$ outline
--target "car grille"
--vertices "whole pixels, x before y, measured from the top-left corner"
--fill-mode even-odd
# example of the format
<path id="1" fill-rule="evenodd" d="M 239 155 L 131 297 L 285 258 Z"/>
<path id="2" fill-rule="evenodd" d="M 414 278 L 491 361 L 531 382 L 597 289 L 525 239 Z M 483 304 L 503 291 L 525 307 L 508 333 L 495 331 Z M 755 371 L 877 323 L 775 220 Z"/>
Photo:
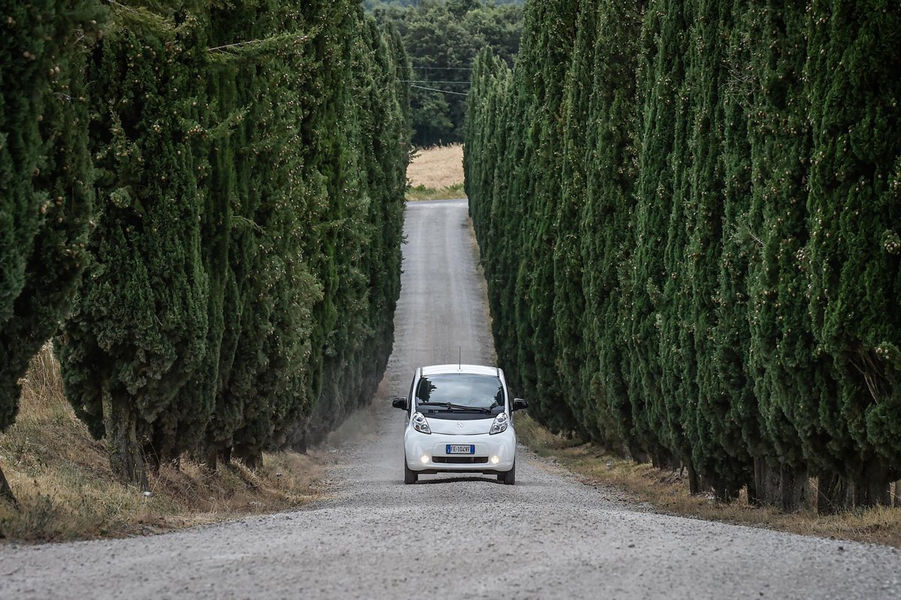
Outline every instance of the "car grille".
<path id="1" fill-rule="evenodd" d="M 440 464 L 486 464 L 488 461 L 488 457 L 457 456 L 449 456 L 445 457 L 433 457 L 433 462 Z"/>

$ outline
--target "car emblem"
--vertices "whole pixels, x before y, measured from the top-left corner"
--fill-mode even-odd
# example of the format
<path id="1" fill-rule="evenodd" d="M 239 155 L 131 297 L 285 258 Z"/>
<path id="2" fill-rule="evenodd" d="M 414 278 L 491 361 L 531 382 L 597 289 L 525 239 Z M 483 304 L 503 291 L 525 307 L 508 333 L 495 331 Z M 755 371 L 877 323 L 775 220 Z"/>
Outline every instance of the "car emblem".
<path id="1" fill-rule="evenodd" d="M 458 429 L 461 429 L 461 431 L 464 427 L 464 423 L 460 421 L 458 421 L 456 425 Z"/>

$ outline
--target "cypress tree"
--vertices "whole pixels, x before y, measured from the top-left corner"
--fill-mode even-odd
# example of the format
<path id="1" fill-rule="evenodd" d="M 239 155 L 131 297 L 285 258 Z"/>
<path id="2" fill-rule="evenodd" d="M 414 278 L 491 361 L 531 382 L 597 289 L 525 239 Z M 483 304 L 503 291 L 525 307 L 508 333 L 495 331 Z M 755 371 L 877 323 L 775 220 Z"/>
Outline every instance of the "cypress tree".
<path id="1" fill-rule="evenodd" d="M 210 14 L 211 44 L 222 50 L 216 52 L 218 92 L 215 96 L 220 117 L 231 123 L 214 142 L 213 179 L 216 193 L 226 196 L 232 208 L 226 216 L 232 224 L 228 231 L 226 276 L 222 310 L 223 331 L 220 345 L 214 409 L 206 427 L 202 454 L 210 467 L 215 467 L 219 458 L 229 461 L 234 441 L 234 433 L 242 421 L 246 402 L 251 394 L 248 363 L 260 356 L 259 341 L 252 328 L 261 312 L 250 310 L 262 296 L 268 278 L 253 276 L 264 272 L 261 256 L 263 252 L 262 229 L 254 220 L 259 207 L 263 165 L 258 159 L 266 131 L 263 125 L 268 104 L 255 101 L 260 89 L 266 92 L 266 72 L 253 57 L 236 52 L 243 42 L 268 38 L 277 15 L 271 3 L 244 3 L 227 7 L 212 7 Z"/>
<path id="2" fill-rule="evenodd" d="M 370 200 L 367 222 L 373 227 L 362 250 L 367 257 L 368 299 L 369 309 L 365 319 L 369 333 L 366 345 L 357 358 L 364 371 L 360 399 L 368 400 L 375 392 L 393 346 L 393 318 L 400 289 L 402 227 L 410 135 L 406 86 L 400 83 L 400 79 L 410 79 L 407 58 L 396 31 L 382 32 L 372 18 L 366 17 L 364 23 L 364 50 L 371 58 L 368 62 L 368 75 L 358 87 L 355 97 L 361 97 L 361 154 L 366 163 L 366 186 Z M 366 357 L 377 357 L 372 365 Z"/>
<path id="3" fill-rule="evenodd" d="M 691 202 L 694 213 L 685 259 L 686 311 L 691 322 L 689 359 L 683 365 L 683 378 L 695 377 L 695 395 L 685 399 L 688 410 L 684 416 L 686 432 L 691 444 L 693 462 L 702 478 L 713 487 L 718 499 L 731 500 L 751 478 L 751 460 L 741 441 L 741 431 L 729 417 L 730 403 L 720 384 L 716 363 L 717 298 L 722 244 L 722 226 L 727 174 L 725 136 L 730 101 L 726 96 L 730 91 L 728 83 L 730 65 L 728 58 L 730 38 L 735 27 L 731 0 L 703 0 L 699 3 L 689 61 L 689 78 L 693 80 L 695 102 L 691 112 L 690 151 L 694 159 L 691 172 Z"/>
<path id="4" fill-rule="evenodd" d="M 176 461 L 185 450 L 202 455 L 204 437 L 214 409 L 219 372 L 220 352 L 224 330 L 224 306 L 228 272 L 228 254 L 232 217 L 233 156 L 226 135 L 230 125 L 230 115 L 223 111 L 226 98 L 233 93 L 227 76 L 214 66 L 215 55 L 206 48 L 215 45 L 209 11 L 194 7 L 192 16 L 185 20 L 193 26 L 192 51 L 186 65 L 190 72 L 203 74 L 196 80 L 196 111 L 190 116 L 206 129 L 203 135 L 193 137 L 193 151 L 198 161 L 196 169 L 198 191 L 203 194 L 200 209 L 200 264 L 207 281 L 205 306 L 207 327 L 203 353 L 188 380 L 179 390 L 167 409 L 161 412 L 153 424 L 148 456 L 154 467 L 162 461 Z"/>
<path id="5" fill-rule="evenodd" d="M 357 39 L 354 35 L 355 21 L 347 14 L 349 3 L 322 3 L 335 5 L 314 8 L 330 32 L 314 41 L 316 63 L 321 65 L 322 89 L 320 111 L 304 125 L 305 134 L 310 136 L 309 153 L 306 157 L 308 172 L 318 180 L 317 187 L 325 200 L 321 206 L 321 227 L 308 242 L 313 272 L 323 287 L 323 299 L 314 307 L 315 325 L 312 342 L 315 361 L 322 367 L 314 376 L 312 391 L 314 413 L 310 428 L 315 439 L 331 428 L 334 413 L 346 414 L 348 408 L 343 404 L 353 399 L 353 356 L 357 342 L 362 336 L 359 308 L 360 296 L 365 293 L 365 279 L 355 262 L 364 240 L 361 224 L 365 208 L 359 170 L 359 149 L 351 145 L 358 143 L 358 120 L 352 97 L 351 67 Z M 311 17 L 315 14 L 312 8 L 304 8 Z"/>
<path id="6" fill-rule="evenodd" d="M 699 492 L 699 483 L 690 443 L 685 427 L 697 397 L 697 365 L 694 349 L 695 324 L 690 315 L 690 276 L 687 261 L 689 239 L 693 232 L 697 208 L 693 194 L 691 175 L 695 159 L 690 147 L 690 130 L 702 67 L 690 63 L 689 48 L 696 29 L 689 26 L 688 20 L 697 7 L 690 3 L 671 3 L 666 10 L 661 44 L 666 53 L 659 59 L 665 62 L 665 76 L 671 80 L 674 94 L 664 101 L 671 102 L 672 140 L 653 135 L 644 143 L 671 145 L 666 162 L 670 184 L 669 203 L 663 202 L 653 205 L 650 210 L 667 212 L 661 216 L 666 222 L 662 258 L 663 278 L 659 283 L 662 293 L 657 306 L 659 342 L 658 354 L 660 397 L 651 397 L 651 412 L 662 416 L 660 427 L 671 450 L 688 469 L 691 493 Z"/>
<path id="7" fill-rule="evenodd" d="M 512 257 L 506 271 L 516 276 L 508 283 L 512 309 L 511 325 L 516 328 L 515 337 L 505 336 L 515 367 L 512 373 L 513 379 L 533 401 L 533 413 L 555 430 L 574 429 L 575 421 L 560 395 L 554 361 L 553 293 L 553 248 L 555 237 L 553 217 L 560 184 L 559 147 L 562 141 L 562 129 L 559 122 L 563 96 L 563 80 L 575 35 L 576 8 L 566 1 L 527 5 L 522 53 L 514 75 L 515 100 L 510 112 L 512 124 L 526 125 L 528 132 L 522 143 L 510 146 L 509 153 L 517 168 L 507 188 L 513 222 L 506 225 L 513 235 L 507 239 L 520 249 L 518 258 Z M 501 349 L 501 357 L 508 351 Z"/>
<path id="8" fill-rule="evenodd" d="M 707 352 L 708 367 L 700 372 L 699 381 L 701 402 L 714 417 L 709 420 L 709 432 L 722 452 L 721 459 L 731 481 L 736 481 L 735 472 L 751 468 L 752 473 L 745 473 L 749 502 L 756 503 L 758 499 L 753 473 L 753 457 L 765 456 L 768 451 L 762 436 L 762 425 L 754 389 L 754 381 L 748 365 L 750 342 L 747 277 L 749 262 L 757 257 L 757 245 L 750 232 L 760 230 L 759 214 L 752 221 L 751 204 L 751 157 L 749 131 L 751 87 L 749 83 L 751 40 L 749 25 L 753 12 L 748 10 L 744 2 L 737 1 L 723 11 L 728 47 L 725 60 L 729 72 L 721 75 L 720 100 L 722 107 L 722 205 L 721 246 L 715 295 L 715 323 Z"/>
<path id="9" fill-rule="evenodd" d="M 830 388 L 832 379 L 830 365 L 815 355 L 805 295 L 807 282 L 802 252 L 807 240 L 805 197 L 810 141 L 806 103 L 803 97 L 802 71 L 806 54 L 804 7 L 763 2 L 752 5 L 751 37 L 758 40 L 751 54 L 753 89 L 749 135 L 752 164 L 752 223 L 761 229 L 747 233 L 759 250 L 749 266 L 749 316 L 751 340 L 748 358 L 767 448 L 764 455 L 755 456 L 756 490 L 762 501 L 791 511 L 805 499 L 808 476 L 807 458 L 812 447 L 825 447 L 829 440 L 815 424 L 817 387 Z"/>
<path id="10" fill-rule="evenodd" d="M 485 264 L 492 314 L 492 322 L 498 359 L 504 366 L 512 386 L 534 401 L 533 415 L 544 415 L 544 403 L 533 394 L 535 387 L 531 340 L 531 322 L 525 317 L 529 307 L 523 294 L 529 272 L 524 263 L 524 245 L 530 223 L 527 219 L 525 207 L 530 198 L 534 182 L 530 176 L 533 169 L 534 121 L 531 117 L 532 90 L 529 85 L 531 75 L 529 71 L 535 46 L 533 37 L 540 26 L 541 6 L 529 4 L 525 9 L 524 39 L 516 69 L 509 77 L 509 90 L 502 111 L 507 119 L 498 118 L 497 128 L 505 127 L 511 131 L 504 146 L 504 154 L 493 161 L 495 184 L 480 195 L 478 191 L 470 197 L 472 205 L 486 204 L 485 214 L 506 215 L 506 219 L 494 219 L 483 227 L 486 232 L 482 242 L 487 260 Z M 486 131 L 485 137 L 490 138 L 498 129 L 489 129 L 484 114 L 480 113 L 477 124 Z M 500 93 L 489 83 L 485 83 L 485 95 Z M 475 90 L 470 94 L 476 99 L 480 90 Z M 491 244 L 493 238 L 504 243 Z M 478 211 L 473 209 L 474 216 L 478 217 Z M 485 160 L 480 155 L 475 161 Z"/>
<path id="11" fill-rule="evenodd" d="M 632 308 L 629 324 L 629 369 L 627 380 L 635 433 L 656 466 L 668 466 L 688 457 L 678 456 L 680 425 L 669 420 L 662 393 L 661 334 L 664 318 L 664 288 L 668 276 L 661 251 L 666 241 L 666 226 L 672 213 L 671 204 L 675 189 L 671 164 L 675 135 L 677 90 L 682 86 L 682 46 L 679 39 L 685 30 L 679 4 L 665 0 L 650 3 L 645 13 L 639 58 L 638 83 L 642 117 L 640 137 L 639 166 L 632 230 L 634 248 L 629 277 L 632 287 L 629 292 Z"/>
<path id="12" fill-rule="evenodd" d="M 585 309 L 583 324 L 586 362 L 581 370 L 581 389 L 603 404 L 616 432 L 602 432 L 608 440 L 621 439 L 633 457 L 643 458 L 646 448 L 636 433 L 624 374 L 627 370 L 627 341 L 626 320 L 631 309 L 627 264 L 630 260 L 629 229 L 637 171 L 636 130 L 638 118 L 635 75 L 643 13 L 642 5 L 630 1 L 609 0 L 598 3 L 590 99 L 585 152 L 587 165 L 586 200 L 582 207 L 579 221 Z"/>
<path id="13" fill-rule="evenodd" d="M 535 178 L 534 192 L 528 205 L 527 219 L 531 222 L 531 235 L 525 240 L 526 266 L 530 274 L 528 285 L 524 287 L 532 333 L 530 337 L 535 379 L 535 397 L 549 408 L 545 417 L 552 429 L 561 430 L 581 429 L 582 425 L 565 402 L 557 369 L 557 357 L 561 354 L 555 339 L 554 286 L 554 251 L 560 239 L 560 233 L 556 226 L 556 215 L 561 193 L 563 121 L 566 76 L 576 38 L 575 34 L 578 4 L 565 0 L 544 2 L 543 26 L 539 29 L 537 37 L 537 93 L 534 116 L 537 128 L 535 167 L 531 174 Z"/>
<path id="14" fill-rule="evenodd" d="M 551 408 L 549 400 L 537 393 L 537 374 L 535 365 L 534 328 L 530 309 L 532 302 L 528 294 L 536 267 L 534 254 L 537 236 L 533 205 L 536 201 L 535 186 L 540 167 L 538 163 L 538 147 L 540 140 L 540 116 L 536 114 L 536 105 L 543 96 L 542 81 L 533 70 L 539 63 L 540 49 L 538 40 L 545 16 L 545 3 L 527 4 L 520 57 L 514 70 L 514 83 L 516 98 L 514 122 L 524 128 L 521 148 L 514 148 L 514 158 L 518 167 L 508 192 L 513 209 L 511 216 L 521 226 L 517 229 L 506 226 L 514 234 L 507 238 L 520 250 L 517 258 L 512 257 L 506 268 L 514 279 L 510 282 L 512 305 L 511 326 L 515 328 L 515 338 L 511 340 L 515 358 L 517 382 L 523 394 L 532 399 L 531 413 L 547 425 L 556 412 Z"/>
<path id="15" fill-rule="evenodd" d="M 223 78 L 221 138 L 216 148 L 216 173 L 233 205 L 223 301 L 223 328 L 214 412 L 207 426 L 203 453 L 212 466 L 221 458 L 228 462 L 233 454 L 254 467 L 260 463 L 262 446 L 274 432 L 270 421 L 274 411 L 285 412 L 284 399 L 269 398 L 264 377 L 269 371 L 288 393 L 296 392 L 282 371 L 290 367 L 301 378 L 307 371 L 302 363 L 286 366 L 276 352 L 292 353 L 311 325 L 307 324 L 281 332 L 276 329 L 277 311 L 290 295 L 284 280 L 293 278 L 306 287 L 300 294 L 317 296 L 318 289 L 298 261 L 296 244 L 297 228 L 296 203 L 301 193 L 291 173 L 299 165 L 294 151 L 299 142 L 296 134 L 297 104 L 294 73 L 308 73 L 309 69 L 292 68 L 291 60 L 302 56 L 310 41 L 294 7 L 274 2 L 243 2 L 210 11 L 217 69 Z M 288 322 L 304 319 L 311 301 L 290 306 L 282 317 Z M 282 343 L 273 350 L 271 337 L 277 336 Z M 231 175 L 228 162 L 217 170 L 222 159 L 231 157 Z"/>
<path id="16" fill-rule="evenodd" d="M 529 3 L 521 52 L 513 76 L 482 54 L 474 72 L 466 146 L 467 191 L 486 270 L 499 355 L 529 394 L 539 394 L 533 413 L 554 429 L 568 429 L 578 421 L 593 438 L 615 446 L 621 438 L 635 458 L 649 457 L 659 466 L 689 465 L 692 492 L 704 481 L 726 500 L 747 484 L 749 498 L 792 510 L 804 501 L 809 472 L 819 475 L 819 510 L 886 502 L 887 481 L 898 476 L 898 332 L 899 259 L 897 227 L 901 168 L 896 82 L 900 11 L 883 3 L 865 9 L 843 0 L 822 0 L 802 8 L 769 1 L 699 0 L 690 4 L 656 0 L 641 15 L 641 6 L 608 0 L 579 4 L 575 48 L 545 49 L 571 22 L 563 8 L 552 3 Z M 576 381 L 582 395 L 556 394 L 548 378 L 552 371 L 569 390 Z M 544 312 L 548 294 L 553 294 L 553 316 Z"/>
<path id="17" fill-rule="evenodd" d="M 583 259 L 581 255 L 581 233 L 578 227 L 578 215 L 586 200 L 586 182 L 588 166 L 584 152 L 592 78 L 596 7 L 594 1 L 579 2 L 576 26 L 576 37 L 570 65 L 564 81 L 564 95 L 561 119 L 563 123 L 561 170 L 555 212 L 551 217 L 554 229 L 559 232 L 552 251 L 553 285 L 554 342 L 556 349 L 555 361 L 561 399 L 570 407 L 580 430 L 597 440 L 607 441 L 616 439 L 610 416 L 605 414 L 605 403 L 590 390 L 588 396 L 579 384 L 580 371 L 586 360 L 582 338 L 585 303 L 583 288 Z"/>
<path id="18" fill-rule="evenodd" d="M 247 3 L 218 15 L 225 36 L 230 36 L 237 87 L 235 109 L 240 124 L 233 132 L 238 201 L 229 253 L 231 286 L 226 287 L 226 312 L 217 407 L 207 435 L 208 455 L 228 459 L 233 455 L 253 466 L 259 464 L 262 450 L 290 445 L 301 449 L 340 421 L 349 411 L 367 401 L 382 375 L 392 339 L 391 315 L 399 292 L 400 239 L 410 117 L 406 88 L 400 82 L 406 61 L 396 35 L 385 37 L 350 3 L 309 3 L 291 5 Z"/>
<path id="19" fill-rule="evenodd" d="M 837 0 L 813 2 L 808 12 L 809 42 L 805 79 L 812 134 L 807 224 L 810 236 L 802 252 L 810 279 L 809 310 L 814 341 L 810 345 L 815 358 L 835 366 L 835 385 L 815 388 L 812 400 L 818 410 L 805 416 L 805 426 L 825 433 L 830 451 L 817 444 L 807 450 L 817 463 L 834 465 L 834 472 L 850 483 L 853 501 L 860 506 L 889 503 L 889 482 L 898 477 L 901 460 L 901 354 L 899 350 L 901 280 L 899 230 L 901 219 L 901 109 L 897 108 L 901 89 L 897 74 L 901 68 L 901 7 L 892 2 L 857 3 Z M 835 506 L 848 496 L 840 491 L 831 498 Z M 828 472 L 820 484 L 828 488 Z"/>
<path id="20" fill-rule="evenodd" d="M 55 332 L 68 311 L 81 273 L 88 261 L 85 247 L 94 200 L 92 164 L 88 147 L 88 104 L 83 77 L 85 60 L 103 13 L 96 2 L 84 0 L 61 0 L 36 3 L 5 2 L 2 12 L 5 20 L 0 52 L 2 91 L 0 98 L 0 356 L 0 432 L 13 424 L 18 410 L 20 387 L 18 382 L 25 373 L 30 359 Z M 0 470 L 0 494 L 13 497 Z"/>
<path id="21" fill-rule="evenodd" d="M 469 208 L 475 230 L 483 246 L 480 257 L 488 272 L 494 272 L 500 248 L 495 246 L 496 235 L 502 223 L 492 217 L 493 209 L 497 204 L 498 196 L 493 193 L 492 187 L 497 163 L 505 150 L 503 133 L 502 112 L 507 96 L 494 88 L 498 85 L 498 77 L 508 69 L 488 48 L 484 48 L 473 63 L 472 81 L 468 101 L 466 124 L 466 143 L 464 150 L 465 185 L 468 197 L 472 199 Z M 498 177 L 503 180 L 503 175 L 499 172 Z"/>
<path id="22" fill-rule="evenodd" d="M 181 389 L 202 363 L 206 351 L 208 283 L 200 247 L 206 152 L 198 149 L 205 130 L 197 118 L 204 103 L 202 81 L 195 74 L 207 55 L 195 13 L 176 7 L 161 15 L 137 4 L 117 7 L 88 73 L 97 95 L 91 101 L 98 116 L 90 142 L 97 166 L 100 215 L 89 245 L 94 263 L 86 274 L 74 313 L 63 329 L 61 359 L 67 397 L 95 435 L 105 435 L 113 470 L 126 481 L 146 484 L 144 454 L 153 454 L 154 425 L 172 406 Z"/>
<path id="23" fill-rule="evenodd" d="M 349 202 L 345 211 L 358 221 L 357 236 L 344 241 L 344 249 L 335 256 L 345 262 L 340 290 L 346 299 L 339 328 L 341 357 L 325 380 L 336 383 L 328 392 L 332 400 L 317 404 L 321 411 L 314 414 L 312 427 L 321 435 L 370 398 L 375 391 L 387 362 L 392 340 L 392 319 L 399 288 L 400 259 L 399 254 L 409 130 L 400 107 L 402 97 L 394 83 L 406 65 L 405 55 L 390 56 L 386 41 L 372 19 L 358 15 L 346 26 L 363 34 L 353 37 L 348 59 L 354 79 L 349 82 L 351 94 L 347 97 L 348 115 L 339 119 L 355 123 L 357 133 L 350 137 L 356 162 L 345 168 L 356 179 L 360 188 L 357 205 Z"/>
<path id="24" fill-rule="evenodd" d="M 476 196 L 476 201 L 490 202 L 489 211 L 491 222 L 484 227 L 489 230 L 485 237 L 488 256 L 486 271 L 492 314 L 492 325 L 499 362 L 505 366 L 505 373 L 510 371 L 510 381 L 521 394 L 528 395 L 519 361 L 519 339 L 515 316 L 516 279 L 518 275 L 521 247 L 516 246 L 521 240 L 520 198 L 515 194 L 523 168 L 522 160 L 525 149 L 525 139 L 516 130 L 520 125 L 517 117 L 522 111 L 521 96 L 515 92 L 514 74 L 504 66 L 502 75 L 487 93 L 504 95 L 499 103 L 495 129 L 489 131 L 489 136 L 499 131 L 503 137 L 499 141 L 499 154 L 492 162 L 493 184 L 483 191 L 484 200 Z M 481 155 L 474 160 L 482 160 Z"/>
<path id="25" fill-rule="evenodd" d="M 473 68 L 471 91 L 469 95 L 464 152 L 465 184 L 474 228 L 480 244 L 480 257 L 486 276 L 493 330 L 499 362 L 505 365 L 512 379 L 517 377 L 516 372 L 514 331 L 509 312 L 512 302 L 511 266 L 518 255 L 517 250 L 504 241 L 514 233 L 509 221 L 510 199 L 506 192 L 517 169 L 508 167 L 507 160 L 513 146 L 520 138 L 511 132 L 516 123 L 507 115 L 512 106 L 510 90 L 512 74 L 507 65 L 486 48 L 476 59 Z"/>
<path id="26" fill-rule="evenodd" d="M 222 404 L 221 390 L 228 377 L 237 341 L 236 333 L 238 285 L 230 259 L 238 246 L 243 232 L 242 223 L 234 212 L 241 207 L 239 174 L 243 127 L 248 112 L 241 107 L 239 98 L 241 82 L 255 81 L 248 68 L 243 69 L 222 50 L 213 52 L 211 70 L 207 87 L 208 109 L 213 125 L 210 135 L 209 154 L 210 178 L 202 231 L 202 242 L 205 269 L 209 277 L 207 350 L 203 364 L 195 373 L 191 382 L 182 389 L 182 394 L 194 394 L 206 404 L 205 409 L 197 413 L 194 420 L 185 420 L 176 437 L 196 440 L 195 455 L 214 469 L 220 448 L 213 440 L 220 430 L 219 424 L 231 415 Z M 245 7 L 237 5 L 227 9 L 211 7 L 208 18 L 209 43 L 212 48 L 227 47 L 235 38 L 235 31 L 251 27 Z"/>
<path id="27" fill-rule="evenodd" d="M 227 444 L 235 456 L 254 468 L 261 463 L 263 449 L 285 445 L 290 431 L 300 425 L 301 437 L 317 396 L 316 386 L 322 374 L 320 343 L 315 336 L 325 326 L 315 307 L 322 302 L 326 284 L 317 270 L 318 232 L 329 227 L 322 212 L 330 200 L 324 174 L 316 172 L 307 159 L 314 150 L 325 153 L 333 139 L 321 140 L 310 135 L 310 125 L 334 110 L 324 105 L 324 94 L 313 90 L 329 90 L 333 83 L 327 77 L 347 66 L 339 62 L 330 71 L 322 57 L 345 40 L 328 35 L 346 15 L 346 6 L 326 7 L 319 3 L 300 5 L 273 3 L 265 7 L 263 34 L 275 47 L 261 46 L 255 57 L 259 78 L 245 101 L 253 107 L 255 126 L 249 131 L 253 153 L 247 156 L 247 167 L 255 170 L 247 201 L 247 220 L 255 231 L 248 231 L 247 252 L 255 255 L 253 265 L 256 281 L 246 286 L 244 315 L 229 384 L 223 391 L 234 407 Z M 236 257 L 235 271 L 246 269 L 239 253 Z M 341 136 L 343 130 L 334 126 L 330 135 Z"/>

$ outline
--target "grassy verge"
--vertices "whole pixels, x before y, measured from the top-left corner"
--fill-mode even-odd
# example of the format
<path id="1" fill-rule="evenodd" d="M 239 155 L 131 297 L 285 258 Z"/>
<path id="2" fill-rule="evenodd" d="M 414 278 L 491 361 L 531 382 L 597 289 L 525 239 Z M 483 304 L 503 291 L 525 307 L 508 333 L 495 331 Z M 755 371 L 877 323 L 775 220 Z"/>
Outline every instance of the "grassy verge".
<path id="1" fill-rule="evenodd" d="M 254 473 L 237 463 L 212 471 L 195 462 L 184 459 L 177 465 L 165 465 L 150 478 L 150 495 L 145 495 L 140 489 L 120 484 L 111 473 L 103 444 L 91 438 L 86 428 L 75 416 L 62 391 L 58 366 L 49 348 L 45 348 L 34 360 L 24 383 L 20 410 L 16 423 L 0 437 L 0 463 L 21 506 L 19 511 L 0 499 L 0 538 L 25 541 L 50 541 L 123 536 L 156 532 L 301 506 L 318 497 L 322 472 L 328 459 L 326 452 L 312 452 L 308 455 L 286 452 L 264 455 L 263 467 Z"/>
<path id="2" fill-rule="evenodd" d="M 411 201 L 454 199 L 466 198 L 463 182 L 446 187 L 440 188 L 430 188 L 420 185 L 409 188 L 406 194 L 406 200 Z"/>
<path id="3" fill-rule="evenodd" d="M 555 458 L 559 464 L 582 478 L 586 483 L 611 485 L 626 491 L 638 501 L 645 502 L 664 513 L 773 529 L 801 534 L 843 539 L 901 547 L 901 508 L 884 507 L 855 511 L 837 515 L 819 516 L 812 509 L 789 514 L 770 508 L 749 506 L 744 497 L 729 503 L 716 502 L 713 496 L 689 494 L 687 480 L 677 471 L 662 471 L 648 464 L 642 464 L 609 455 L 595 445 L 554 435 L 526 414 L 517 414 L 516 431 L 521 442 L 528 446 L 540 456 Z"/>

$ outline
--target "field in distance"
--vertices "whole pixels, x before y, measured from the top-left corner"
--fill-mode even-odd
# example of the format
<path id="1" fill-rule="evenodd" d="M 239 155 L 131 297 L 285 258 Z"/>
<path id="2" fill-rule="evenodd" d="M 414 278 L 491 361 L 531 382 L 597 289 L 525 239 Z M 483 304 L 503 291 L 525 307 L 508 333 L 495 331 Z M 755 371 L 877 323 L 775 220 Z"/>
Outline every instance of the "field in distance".
<path id="1" fill-rule="evenodd" d="M 407 200 L 422 200 L 464 198 L 463 146 L 459 144 L 445 146 L 438 146 L 416 150 L 407 172 L 407 177 L 410 183 L 410 188 L 407 193 Z"/>

